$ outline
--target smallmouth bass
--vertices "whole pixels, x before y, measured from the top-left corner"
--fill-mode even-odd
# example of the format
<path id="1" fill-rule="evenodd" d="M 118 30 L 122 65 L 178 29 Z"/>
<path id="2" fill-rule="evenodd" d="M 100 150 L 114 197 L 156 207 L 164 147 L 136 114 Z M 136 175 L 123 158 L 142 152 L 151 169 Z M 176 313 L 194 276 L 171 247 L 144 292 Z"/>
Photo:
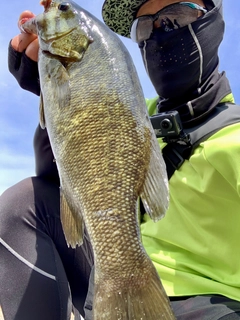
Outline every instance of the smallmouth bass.
<path id="1" fill-rule="evenodd" d="M 95 287 L 93 309 L 94 320 L 145 320 L 174 319 L 170 305 L 155 268 L 142 246 L 137 211 L 137 198 L 141 197 L 146 210 L 155 222 L 164 215 L 168 205 L 168 191 L 165 167 L 158 144 L 147 113 L 146 105 L 141 86 L 131 57 L 119 38 L 107 27 L 95 17 L 72 1 L 43 0 L 44 12 L 24 24 L 23 28 L 28 32 L 36 33 L 39 39 L 40 49 L 38 62 L 41 88 L 40 121 L 42 128 L 47 128 L 50 140 L 60 177 L 61 187 L 61 219 L 67 243 L 73 247 L 82 243 L 84 224 L 87 229 L 93 247 L 95 267 Z"/>

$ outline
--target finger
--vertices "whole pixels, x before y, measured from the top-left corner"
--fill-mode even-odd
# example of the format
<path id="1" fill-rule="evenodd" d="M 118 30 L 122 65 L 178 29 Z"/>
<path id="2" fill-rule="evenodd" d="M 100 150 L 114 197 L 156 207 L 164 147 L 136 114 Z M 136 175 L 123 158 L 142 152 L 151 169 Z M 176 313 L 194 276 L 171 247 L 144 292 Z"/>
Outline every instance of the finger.
<path id="1" fill-rule="evenodd" d="M 38 57 L 39 45 L 38 38 L 36 39 L 29 44 L 26 50 L 26 52 L 25 52 L 28 57 L 32 60 L 37 62 L 38 61 Z"/>
<path id="2" fill-rule="evenodd" d="M 37 37 L 36 35 L 32 34 L 25 33 L 21 28 L 21 25 L 31 18 L 35 17 L 35 14 L 28 10 L 24 11 L 20 14 L 18 22 L 18 26 L 21 32 L 21 34 L 16 36 L 11 40 L 11 44 L 14 49 L 19 52 L 23 52 L 28 46 L 30 43 L 34 41 Z"/>
<path id="3" fill-rule="evenodd" d="M 36 35 L 32 34 L 24 33 L 22 33 L 16 36 L 11 40 L 11 44 L 14 49 L 19 52 L 23 52 L 37 37 Z"/>
<path id="4" fill-rule="evenodd" d="M 26 21 L 35 17 L 35 14 L 30 11 L 26 10 L 27 11 L 22 12 L 19 17 L 18 24 L 19 30 L 20 28 L 21 33 L 26 33 L 26 32 L 22 27 L 22 26 Z"/>
<path id="5" fill-rule="evenodd" d="M 19 17 L 19 21 L 26 18 L 29 19 L 35 17 L 36 15 L 30 11 L 26 10 L 27 11 L 22 12 Z"/>

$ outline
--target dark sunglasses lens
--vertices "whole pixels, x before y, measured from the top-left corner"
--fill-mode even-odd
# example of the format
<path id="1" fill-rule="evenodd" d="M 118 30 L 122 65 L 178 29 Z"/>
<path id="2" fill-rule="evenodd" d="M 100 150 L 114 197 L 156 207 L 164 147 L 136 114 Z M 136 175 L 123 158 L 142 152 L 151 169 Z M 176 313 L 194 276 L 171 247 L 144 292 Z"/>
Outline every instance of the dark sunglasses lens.
<path id="1" fill-rule="evenodd" d="M 143 41 L 149 38 L 152 32 L 153 26 L 153 20 L 149 17 L 145 16 L 147 17 L 141 17 L 135 20 L 133 23 L 131 30 L 131 35 L 130 33 L 131 38 L 133 41 L 138 43 Z"/>
<path id="2" fill-rule="evenodd" d="M 178 3 L 170 5 L 160 10 L 160 11 L 153 15 L 146 16 L 142 16 L 138 18 L 133 22 L 130 35 L 133 41 L 139 43 L 150 38 L 151 34 L 153 30 L 153 23 L 155 22 L 157 28 L 160 27 L 165 31 L 171 31 L 175 29 L 178 29 L 192 23 L 198 19 L 200 15 L 199 14 L 200 9 L 189 6 L 187 1 L 186 2 Z M 206 10 L 202 8 L 202 15 L 204 15 Z"/>

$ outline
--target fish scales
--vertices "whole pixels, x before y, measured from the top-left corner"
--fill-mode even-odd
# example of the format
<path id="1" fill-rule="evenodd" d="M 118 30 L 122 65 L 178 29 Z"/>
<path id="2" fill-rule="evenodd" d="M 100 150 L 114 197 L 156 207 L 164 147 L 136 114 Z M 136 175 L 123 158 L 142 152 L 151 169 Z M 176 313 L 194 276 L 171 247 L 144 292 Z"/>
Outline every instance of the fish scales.
<path id="1" fill-rule="evenodd" d="M 73 247 L 82 243 L 83 224 L 85 224 L 93 247 L 95 268 L 95 276 L 93 312 L 94 320 L 145 320 L 174 319 L 170 305 L 155 268 L 142 246 L 137 213 L 137 200 L 140 195 L 147 211 L 155 221 L 162 217 L 167 207 L 168 199 L 167 180 L 164 163 L 148 116 L 141 86 L 134 65 L 128 52 L 118 37 L 96 18 L 72 1 L 67 2 L 44 0 L 45 12 L 24 24 L 25 31 L 38 34 L 40 46 L 39 57 L 39 69 L 41 88 L 40 121 L 43 128 L 47 128 L 50 140 L 60 177 L 61 187 L 61 218 L 67 243 Z"/>

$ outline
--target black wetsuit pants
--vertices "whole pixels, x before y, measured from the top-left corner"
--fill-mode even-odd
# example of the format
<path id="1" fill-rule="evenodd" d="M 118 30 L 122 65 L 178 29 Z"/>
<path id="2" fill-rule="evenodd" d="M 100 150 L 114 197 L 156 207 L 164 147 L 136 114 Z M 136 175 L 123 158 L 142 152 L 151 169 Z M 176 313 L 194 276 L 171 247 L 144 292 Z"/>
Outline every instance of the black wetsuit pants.
<path id="1" fill-rule="evenodd" d="M 75 250 L 67 247 L 59 218 L 59 188 L 57 184 L 46 182 L 43 178 L 32 177 L 24 180 L 7 190 L 0 198 L 0 303 L 3 309 L 5 320 L 69 320 L 72 309 L 75 309 L 75 319 L 80 319 L 79 311 L 83 315 L 83 308 L 88 288 L 89 276 L 93 262 L 91 246 L 87 237 L 85 237 L 83 246 L 79 247 Z M 199 296 L 186 298 L 171 299 L 171 303 L 178 320 L 231 320 L 240 319 L 240 303 L 221 296 Z M 93 280 L 91 280 L 85 308 L 86 320 L 92 320 L 92 308 Z"/>
<path id="2" fill-rule="evenodd" d="M 84 244 L 76 249 L 68 248 L 63 233 L 59 215 L 59 186 L 38 177 L 34 177 L 23 180 L 3 193 L 0 199 L 0 301 L 4 314 L 5 320 L 65 320 L 70 319 L 71 310 L 75 308 L 76 319 L 80 319 L 79 311 L 83 316 L 83 306 L 87 295 L 89 277 L 93 261 L 91 246 L 87 236 L 84 239 Z"/>

